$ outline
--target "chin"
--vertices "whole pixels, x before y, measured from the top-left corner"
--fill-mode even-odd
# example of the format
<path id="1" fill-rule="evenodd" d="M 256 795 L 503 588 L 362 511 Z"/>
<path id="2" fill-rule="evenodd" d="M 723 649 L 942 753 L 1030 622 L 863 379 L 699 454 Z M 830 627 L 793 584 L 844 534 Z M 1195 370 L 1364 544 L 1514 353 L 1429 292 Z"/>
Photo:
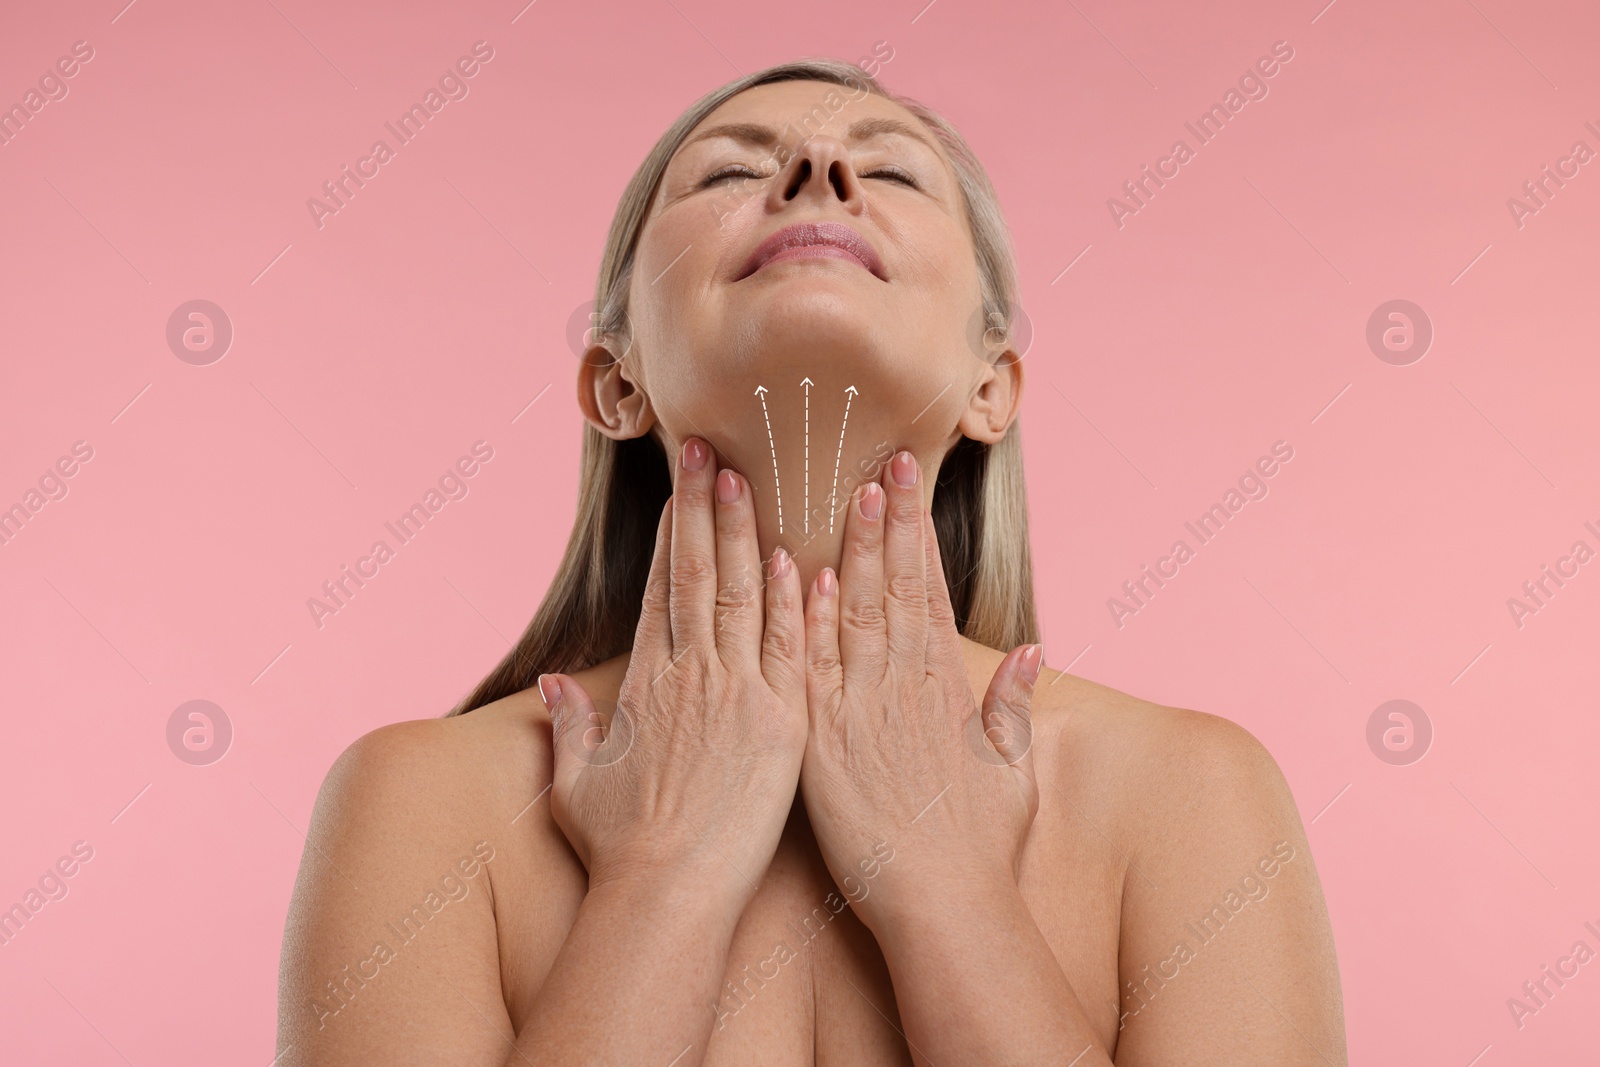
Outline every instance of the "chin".
<path id="1" fill-rule="evenodd" d="M 860 293 L 841 286 L 818 285 L 805 287 L 787 286 L 781 291 L 760 294 L 744 306 L 733 324 L 736 350 L 747 354 L 752 368 L 800 371 L 799 377 L 856 367 L 866 370 L 883 361 L 880 351 L 884 342 L 884 313 L 876 301 L 864 301 Z"/>

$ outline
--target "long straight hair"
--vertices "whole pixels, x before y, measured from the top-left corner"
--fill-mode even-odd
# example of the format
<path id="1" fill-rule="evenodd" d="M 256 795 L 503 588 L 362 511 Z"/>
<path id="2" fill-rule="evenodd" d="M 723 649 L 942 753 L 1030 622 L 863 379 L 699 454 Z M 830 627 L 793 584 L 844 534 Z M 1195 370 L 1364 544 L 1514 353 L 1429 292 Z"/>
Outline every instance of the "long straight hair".
<path id="1" fill-rule="evenodd" d="M 629 650 L 637 627 L 660 514 L 672 490 L 669 460 L 653 435 L 616 441 L 584 425 L 578 507 L 573 529 L 549 592 L 513 648 L 447 715 L 460 715 L 530 687 L 540 672 L 578 672 Z M 870 92 L 900 104 L 922 121 L 946 149 L 961 189 L 979 271 L 984 323 L 1003 327 L 1008 338 L 1018 282 L 1010 239 L 992 184 L 965 140 L 946 120 L 914 100 L 892 94 L 858 66 L 821 57 L 777 65 L 730 82 L 701 98 L 660 138 L 624 190 L 610 228 L 596 288 L 596 335 L 616 338 L 626 334 L 628 296 L 636 245 L 664 170 L 687 135 L 728 98 L 755 86 L 796 79 L 846 86 L 857 99 Z M 1001 651 L 1038 640 L 1019 427 L 1017 419 L 993 446 L 963 437 L 940 464 L 931 505 L 943 566 L 960 634 Z"/>

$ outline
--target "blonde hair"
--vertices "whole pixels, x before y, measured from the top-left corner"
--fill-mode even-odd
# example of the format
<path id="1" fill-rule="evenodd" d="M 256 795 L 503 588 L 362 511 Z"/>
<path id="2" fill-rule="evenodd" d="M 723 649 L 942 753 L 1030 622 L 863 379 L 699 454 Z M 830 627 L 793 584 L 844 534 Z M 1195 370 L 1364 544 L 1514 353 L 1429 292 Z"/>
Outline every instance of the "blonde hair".
<path id="1" fill-rule="evenodd" d="M 614 441 L 587 424 L 583 433 L 578 511 L 569 541 L 549 592 L 513 648 L 448 714 L 460 715 L 530 687 L 539 673 L 579 671 L 630 650 L 637 625 L 659 516 L 672 489 L 669 460 L 653 435 Z M 934 134 L 949 156 L 964 200 L 980 279 L 983 324 L 1003 325 L 1009 335 L 1018 282 L 1009 235 L 991 182 L 964 139 L 947 121 L 916 101 L 893 94 L 855 65 L 817 57 L 778 65 L 737 79 L 705 95 L 681 115 L 650 151 L 622 194 L 609 231 L 596 289 L 596 335 L 615 338 L 626 334 L 628 297 L 638 239 L 663 172 L 686 137 L 723 102 L 753 86 L 796 80 L 829 83 L 890 99 L 914 114 Z M 993 446 L 963 437 L 939 466 L 932 509 L 944 569 L 960 633 L 974 641 L 1003 651 L 1038 640 L 1018 419 Z"/>

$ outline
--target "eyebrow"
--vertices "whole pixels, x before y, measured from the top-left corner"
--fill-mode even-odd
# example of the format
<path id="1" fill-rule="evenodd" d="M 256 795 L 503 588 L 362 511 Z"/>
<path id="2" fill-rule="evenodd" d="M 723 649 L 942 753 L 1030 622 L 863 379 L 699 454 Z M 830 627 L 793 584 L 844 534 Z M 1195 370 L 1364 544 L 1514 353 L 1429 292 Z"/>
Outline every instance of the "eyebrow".
<path id="1" fill-rule="evenodd" d="M 920 142 L 937 156 L 940 152 L 927 138 L 902 121 L 887 117 L 857 119 L 848 129 L 846 139 L 851 142 L 860 142 L 883 136 L 904 136 Z M 684 142 L 682 148 L 701 140 L 716 137 L 726 137 L 752 146 L 771 149 L 777 146 L 777 134 L 771 127 L 756 123 L 733 123 L 710 127 Z"/>

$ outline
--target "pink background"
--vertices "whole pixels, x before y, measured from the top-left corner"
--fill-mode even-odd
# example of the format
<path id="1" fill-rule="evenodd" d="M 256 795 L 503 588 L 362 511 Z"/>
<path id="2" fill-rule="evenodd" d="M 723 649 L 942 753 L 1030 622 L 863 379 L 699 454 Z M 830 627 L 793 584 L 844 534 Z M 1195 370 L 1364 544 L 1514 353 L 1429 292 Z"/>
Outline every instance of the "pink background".
<path id="1" fill-rule="evenodd" d="M 1338 940 L 1352 1063 L 1561 1064 L 1599 1045 L 1600 963 L 1589 965 L 1519 1031 L 1505 1002 L 1600 920 L 1596 762 L 1600 562 L 1591 562 L 1519 629 L 1505 602 L 1600 522 L 1595 422 L 1600 162 L 1591 162 L 1520 228 L 1506 202 L 1581 139 L 1600 151 L 1600 13 L 1576 0 L 1181 4 L 820 3 L 765 9 L 723 0 L 630 3 L 319 4 L 115 0 L 17 6 L 0 38 L 0 104 L 20 98 L 79 39 L 95 55 L 0 153 L 0 507 L 10 507 L 79 439 L 95 454 L 0 553 L 0 686 L 4 699 L 0 907 L 19 899 L 79 839 L 95 856 L 0 954 L 0 1026 L 7 1062 L 268 1064 L 274 1055 L 276 968 L 285 913 L 317 785 L 342 748 L 381 723 L 440 715 L 499 658 L 541 599 L 573 517 L 579 434 L 567 321 L 591 295 L 605 230 L 622 186 L 660 132 L 697 96 L 745 71 L 810 54 L 860 60 L 886 41 L 883 81 L 950 116 L 989 167 L 1016 236 L 1024 304 L 1036 331 L 1023 421 L 1047 661 L 1146 698 L 1226 715 L 1261 737 L 1285 771 L 1307 824 Z M 495 52 L 457 100 L 319 230 L 305 204 L 478 39 Z M 495 450 L 469 488 L 319 630 L 305 604 L 479 439 Z M 1120 629 L 1106 604 L 1279 439 L 1295 449 L 1269 488 Z M 1177 138 L 1280 39 L 1295 50 L 1255 100 L 1119 230 L 1105 202 Z M 173 309 L 198 297 L 222 306 L 236 334 L 224 358 L 205 367 L 178 360 L 164 338 Z M 1392 298 L 1420 304 L 1436 330 L 1426 356 L 1404 367 L 1380 361 L 1364 339 L 1369 315 Z M 164 732 L 175 707 L 213 700 L 235 729 L 225 759 L 200 767 L 176 759 Z M 1399 697 L 1420 705 L 1435 731 L 1425 759 L 1383 763 L 1365 740 L 1372 710 Z"/>

